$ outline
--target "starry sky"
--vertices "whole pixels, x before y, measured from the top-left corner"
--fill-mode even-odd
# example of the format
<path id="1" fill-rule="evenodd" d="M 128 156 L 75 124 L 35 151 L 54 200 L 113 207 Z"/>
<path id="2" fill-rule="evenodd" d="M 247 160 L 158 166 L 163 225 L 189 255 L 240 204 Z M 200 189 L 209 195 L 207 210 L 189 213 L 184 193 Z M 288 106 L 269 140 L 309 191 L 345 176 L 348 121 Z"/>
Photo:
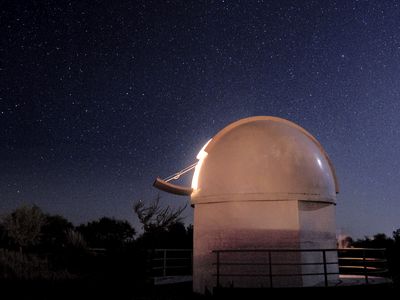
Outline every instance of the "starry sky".
<path id="1" fill-rule="evenodd" d="M 204 143 L 226 125 L 240 118 L 257 115 L 272 115 L 288 119 L 307 129 L 322 143 L 335 165 L 341 188 L 337 208 L 337 223 L 340 232 L 357 237 L 383 232 L 389 235 L 400 226 L 400 9 L 398 1 L 156 1 L 1 1 L 0 13 L 0 215 L 24 203 L 39 205 L 45 212 L 62 214 L 76 224 L 95 219 L 104 215 L 135 222 L 131 204 L 136 200 L 150 201 L 158 194 L 151 184 L 156 176 L 165 177 L 196 161 L 195 156 Z M 162 201 L 175 207 L 187 203 L 189 198 L 162 194 Z M 192 209 L 187 207 L 186 223 L 192 222 Z M 181 183 L 190 184 L 189 175 Z"/>

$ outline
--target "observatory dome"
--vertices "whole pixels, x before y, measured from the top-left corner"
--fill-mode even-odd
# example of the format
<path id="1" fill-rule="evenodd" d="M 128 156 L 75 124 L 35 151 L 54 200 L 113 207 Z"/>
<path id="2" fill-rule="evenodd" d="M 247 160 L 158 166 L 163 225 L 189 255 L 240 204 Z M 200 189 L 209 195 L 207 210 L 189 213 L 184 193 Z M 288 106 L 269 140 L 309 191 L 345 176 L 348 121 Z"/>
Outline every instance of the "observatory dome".
<path id="1" fill-rule="evenodd" d="M 193 204 L 216 202 L 282 200 L 299 200 L 335 203 L 338 186 L 334 168 L 328 156 L 318 141 L 304 129 L 294 123 L 277 117 L 261 116 L 242 119 L 229 125 L 223 129 L 206 144 L 198 155 L 199 162 L 196 167 L 192 183 L 193 192 L 191 196 Z"/>

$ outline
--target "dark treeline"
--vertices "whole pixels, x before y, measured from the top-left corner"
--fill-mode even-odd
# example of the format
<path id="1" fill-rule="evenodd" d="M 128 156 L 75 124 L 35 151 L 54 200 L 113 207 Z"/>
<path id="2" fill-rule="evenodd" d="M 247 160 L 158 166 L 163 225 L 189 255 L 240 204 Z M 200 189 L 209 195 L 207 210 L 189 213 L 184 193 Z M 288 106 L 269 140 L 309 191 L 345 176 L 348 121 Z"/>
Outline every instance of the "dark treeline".
<path id="1" fill-rule="evenodd" d="M 140 202 L 135 203 L 132 213 L 138 217 L 144 233 L 138 234 L 128 221 L 105 217 L 76 226 L 64 217 L 60 215 L 53 215 L 43 212 L 38 206 L 22 206 L 3 216 L 0 221 L 0 281 L 70 281 L 117 282 L 121 284 L 129 281 L 129 286 L 146 284 L 146 280 L 148 273 L 148 260 L 153 248 L 192 248 L 192 225 L 186 227 L 182 222 L 181 215 L 183 208 L 172 210 L 168 208 L 162 208 L 158 198 L 148 206 Z"/>

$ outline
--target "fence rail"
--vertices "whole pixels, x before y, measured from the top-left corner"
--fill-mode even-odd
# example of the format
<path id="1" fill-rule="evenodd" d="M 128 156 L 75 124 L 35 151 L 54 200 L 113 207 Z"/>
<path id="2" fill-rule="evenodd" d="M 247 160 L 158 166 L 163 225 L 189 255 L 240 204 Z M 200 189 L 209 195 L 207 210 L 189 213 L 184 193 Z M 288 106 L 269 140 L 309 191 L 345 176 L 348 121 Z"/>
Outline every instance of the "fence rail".
<path id="1" fill-rule="evenodd" d="M 323 276 L 323 282 L 324 286 L 329 286 L 329 275 L 353 275 L 362 276 L 368 285 L 370 276 L 379 276 L 384 277 L 388 275 L 388 264 L 385 255 L 385 249 L 359 248 L 344 248 L 342 249 L 307 249 L 307 250 L 295 249 L 236 249 L 214 250 L 216 259 L 213 265 L 216 271 L 213 275 L 216 279 L 216 286 L 220 288 L 221 279 L 225 277 L 258 277 L 267 279 L 270 287 L 274 287 L 274 278 L 281 277 Z M 192 264 L 193 260 L 192 253 L 193 249 L 156 249 L 152 251 L 150 259 L 151 265 L 151 277 L 187 276 L 192 274 Z M 301 262 L 285 261 L 283 262 L 273 258 L 278 253 L 286 254 L 289 259 L 291 255 L 300 255 L 308 253 L 320 253 L 318 260 Z M 321 272 L 305 272 L 279 273 L 273 269 L 286 266 L 291 267 L 311 266 L 320 266 Z M 259 273 L 225 272 L 224 268 L 230 266 L 240 266 L 250 268 L 261 266 L 265 267 L 265 272 Z M 263 258 L 263 261 L 244 261 L 230 258 L 226 260 L 228 253 L 245 256 L 256 253 L 258 258 Z M 331 272 L 332 266 L 337 266 L 338 272 Z M 339 259 L 329 260 L 332 255 Z"/>
<path id="2" fill-rule="evenodd" d="M 187 275 L 192 274 L 192 249 L 156 249 L 152 251 L 151 264 L 151 269 L 152 277 L 161 277 L 172 276 Z"/>
<path id="3" fill-rule="evenodd" d="M 221 287 L 221 277 L 266 277 L 269 281 L 269 286 L 274 288 L 274 277 L 281 277 L 323 276 L 325 288 L 329 286 L 328 275 L 337 275 L 342 274 L 363 276 L 366 284 L 369 284 L 368 278 L 371 276 L 383 276 L 388 272 L 387 263 L 385 256 L 385 249 L 353 248 L 347 248 L 343 249 L 249 249 L 244 250 L 240 249 L 214 250 L 216 257 L 216 262 L 212 264 L 216 267 L 216 273 L 212 275 L 216 277 L 216 288 Z M 275 253 L 284 253 L 289 257 L 296 254 L 301 255 L 308 253 L 320 253 L 320 260 L 311 262 L 274 262 L 273 258 Z M 230 253 L 247 254 L 261 253 L 268 261 L 246 262 L 242 262 L 232 261 L 232 258 L 226 261 L 222 260 L 224 255 Z M 283 273 L 274 271 L 274 266 L 322 266 L 324 272 L 304 272 Z M 266 266 L 266 273 L 230 273 L 222 270 L 224 266 L 246 266 L 250 267 L 259 266 Z M 338 261 L 329 261 L 326 254 L 337 255 Z M 330 265 L 337 265 L 339 272 L 333 272 L 328 270 Z"/>
<path id="4" fill-rule="evenodd" d="M 338 250 L 338 256 L 339 268 L 340 274 L 347 275 L 359 275 L 364 276 L 366 284 L 369 284 L 369 276 L 385 276 L 389 273 L 388 267 L 388 263 L 385 254 L 385 249 L 361 248 L 345 248 Z"/>

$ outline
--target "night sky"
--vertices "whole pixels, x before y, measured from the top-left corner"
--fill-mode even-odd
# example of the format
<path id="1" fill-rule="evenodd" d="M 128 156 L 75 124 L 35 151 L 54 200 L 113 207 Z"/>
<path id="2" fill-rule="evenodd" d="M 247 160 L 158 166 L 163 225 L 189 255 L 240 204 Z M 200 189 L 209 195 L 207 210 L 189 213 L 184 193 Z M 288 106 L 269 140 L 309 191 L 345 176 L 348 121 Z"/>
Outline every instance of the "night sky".
<path id="1" fill-rule="evenodd" d="M 288 119 L 307 129 L 321 142 L 335 165 L 341 189 L 338 196 L 337 219 L 339 231 L 358 237 L 383 232 L 390 235 L 400 224 L 400 8 L 397 1 L 130 1 L 1 1 L 0 10 L 0 214 L 6 213 L 24 203 L 35 203 L 47 212 L 61 214 L 77 224 L 98 218 L 104 215 L 124 219 L 136 224 L 132 209 L 134 199 L 151 200 L 159 193 L 151 186 L 156 176 L 166 177 L 192 163 L 203 144 L 225 126 L 238 119 L 256 115 L 272 115 Z M 182 205 L 188 202 L 188 198 L 161 193 L 164 204 Z M 187 207 L 186 222 L 192 222 L 192 208 Z M 190 184 L 190 175 L 182 183 Z"/>

